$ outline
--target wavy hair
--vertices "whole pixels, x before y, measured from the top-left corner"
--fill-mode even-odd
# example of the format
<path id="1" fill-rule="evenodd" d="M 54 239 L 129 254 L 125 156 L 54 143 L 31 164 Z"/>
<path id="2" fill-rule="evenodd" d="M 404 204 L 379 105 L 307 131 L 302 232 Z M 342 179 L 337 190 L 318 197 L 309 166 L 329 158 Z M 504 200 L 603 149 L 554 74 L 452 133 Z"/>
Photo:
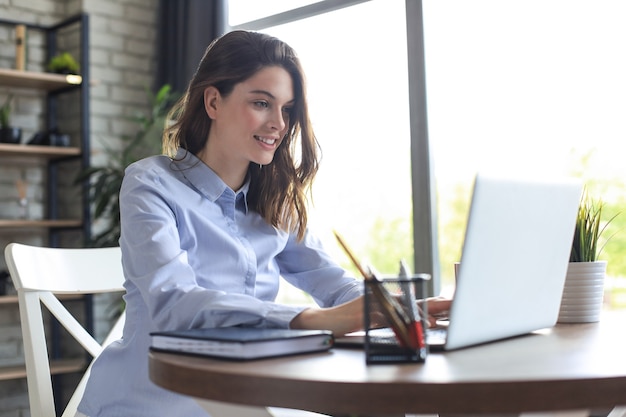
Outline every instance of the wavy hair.
<path id="1" fill-rule="evenodd" d="M 163 152 L 172 158 L 180 147 L 196 155 L 203 149 L 208 139 L 212 121 L 205 112 L 204 101 L 204 90 L 212 85 L 225 97 L 231 93 L 236 85 L 248 79 L 264 68 L 278 65 L 289 73 L 293 82 L 294 104 L 290 113 L 288 129 L 270 164 L 262 167 L 252 163 L 247 167 L 251 185 L 248 194 L 248 205 L 273 226 L 291 232 L 296 232 L 299 241 L 303 238 L 307 225 L 307 199 L 311 194 L 311 186 L 319 166 L 321 151 L 312 128 L 309 116 L 304 73 L 296 53 L 290 46 L 276 38 L 256 32 L 238 30 L 230 32 L 215 40 L 208 47 L 185 93 L 172 109 L 168 118 L 174 122 L 163 131 Z"/>

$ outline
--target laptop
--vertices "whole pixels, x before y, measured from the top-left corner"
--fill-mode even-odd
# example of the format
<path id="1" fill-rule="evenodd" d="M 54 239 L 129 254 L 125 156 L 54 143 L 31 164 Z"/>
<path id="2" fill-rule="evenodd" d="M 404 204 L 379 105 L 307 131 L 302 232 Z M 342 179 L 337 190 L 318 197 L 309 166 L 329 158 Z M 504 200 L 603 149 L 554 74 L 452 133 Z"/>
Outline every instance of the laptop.
<path id="1" fill-rule="evenodd" d="M 526 334 L 556 325 L 583 184 L 574 180 L 536 180 L 507 178 L 478 174 L 475 179 L 466 232 L 447 328 L 427 331 L 427 342 L 432 350 L 452 350 Z"/>
<path id="2" fill-rule="evenodd" d="M 554 326 L 557 321 L 582 189 L 582 183 L 572 180 L 534 180 L 496 177 L 478 174 L 475 179 L 470 209 L 454 295 L 444 340 L 430 340 L 431 346 L 450 350 L 525 334 L 537 330 Z"/>

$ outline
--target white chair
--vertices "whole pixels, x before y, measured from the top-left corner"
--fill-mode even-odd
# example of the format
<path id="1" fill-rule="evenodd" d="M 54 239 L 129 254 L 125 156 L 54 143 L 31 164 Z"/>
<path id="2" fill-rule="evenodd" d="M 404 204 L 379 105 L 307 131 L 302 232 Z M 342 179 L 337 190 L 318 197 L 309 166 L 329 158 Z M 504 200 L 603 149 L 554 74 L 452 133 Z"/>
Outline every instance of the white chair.
<path id="1" fill-rule="evenodd" d="M 124 276 L 121 264 L 121 252 L 119 248 L 69 249 L 38 247 L 12 243 L 5 248 L 6 263 L 18 293 L 31 417 L 56 417 L 42 307 L 42 302 L 60 323 L 88 352 L 95 359 L 107 344 L 121 337 L 125 315 L 122 314 L 102 344 L 97 342 L 60 302 L 56 295 L 65 294 L 93 294 L 123 291 Z M 320 415 L 304 411 L 275 408 L 249 407 L 202 400 L 197 401 L 212 417 L 303 417 Z M 74 417 L 91 369 L 90 364 L 63 412 L 62 417 Z"/>
<path id="2" fill-rule="evenodd" d="M 32 417 L 56 417 L 42 307 L 42 302 L 59 322 L 85 349 L 95 359 L 107 344 L 121 337 L 125 314 L 121 315 L 102 344 L 97 342 L 59 300 L 56 295 L 65 294 L 92 294 L 124 291 L 123 285 L 124 279 L 121 264 L 120 248 L 66 249 L 37 247 L 11 243 L 5 249 L 5 259 L 19 298 L 19 305 L 26 366 L 30 411 Z M 87 369 L 63 413 L 63 417 L 74 417 L 90 372 L 91 364 Z"/>

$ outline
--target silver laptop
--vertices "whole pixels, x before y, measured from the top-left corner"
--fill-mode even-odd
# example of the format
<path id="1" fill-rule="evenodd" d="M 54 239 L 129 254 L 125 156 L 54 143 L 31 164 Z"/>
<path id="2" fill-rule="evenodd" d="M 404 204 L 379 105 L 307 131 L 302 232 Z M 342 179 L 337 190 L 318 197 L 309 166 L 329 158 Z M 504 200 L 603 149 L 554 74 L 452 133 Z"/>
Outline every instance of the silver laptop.
<path id="1" fill-rule="evenodd" d="M 444 341 L 429 337 L 432 348 L 455 349 L 516 336 L 553 326 L 557 320 L 582 188 L 581 183 L 573 180 L 529 180 L 492 177 L 479 174 L 475 180 L 470 210 L 454 296 Z"/>

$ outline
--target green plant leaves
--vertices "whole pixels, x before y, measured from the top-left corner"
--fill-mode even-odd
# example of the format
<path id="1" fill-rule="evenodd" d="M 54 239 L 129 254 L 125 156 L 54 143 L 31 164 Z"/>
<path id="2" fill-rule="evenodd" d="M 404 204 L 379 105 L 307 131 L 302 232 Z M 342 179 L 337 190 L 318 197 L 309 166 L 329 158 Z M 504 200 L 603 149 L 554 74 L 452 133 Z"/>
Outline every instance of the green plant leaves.
<path id="1" fill-rule="evenodd" d="M 582 195 L 577 217 L 570 258 L 570 262 L 592 262 L 596 261 L 604 245 L 598 249 L 599 239 L 608 225 L 617 215 L 617 214 L 602 225 L 602 211 L 604 203 L 598 199 L 591 198 L 585 189 Z"/>
<path id="2" fill-rule="evenodd" d="M 11 103 L 13 96 L 9 95 L 0 109 L 0 128 L 6 128 L 10 127 L 10 121 L 11 107 Z"/>

